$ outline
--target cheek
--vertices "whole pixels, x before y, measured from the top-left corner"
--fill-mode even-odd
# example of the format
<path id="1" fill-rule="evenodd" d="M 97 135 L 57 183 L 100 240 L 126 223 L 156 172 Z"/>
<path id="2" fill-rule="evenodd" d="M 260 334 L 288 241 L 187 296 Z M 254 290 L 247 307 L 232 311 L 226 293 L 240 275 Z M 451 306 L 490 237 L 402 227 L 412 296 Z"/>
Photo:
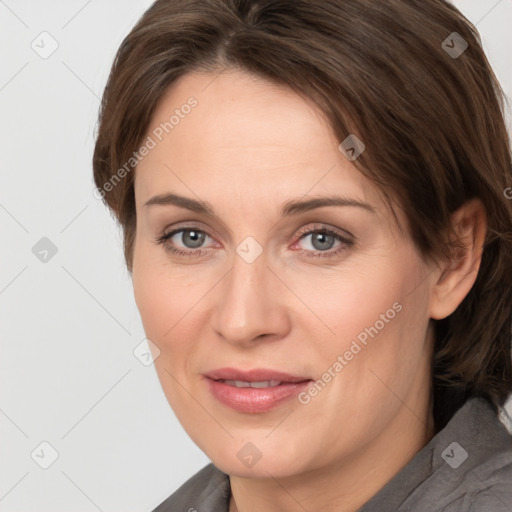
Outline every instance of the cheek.
<path id="1" fill-rule="evenodd" d="M 190 334 L 184 333 L 184 329 L 189 325 L 187 313 L 195 302 L 191 296 L 190 287 L 186 287 L 177 280 L 172 278 L 172 274 L 166 266 L 156 261 L 149 254 L 146 258 L 141 254 L 139 259 L 134 258 L 133 275 L 134 296 L 140 315 L 146 336 L 157 348 L 151 347 L 155 368 L 163 390 L 172 409 L 179 408 L 184 399 L 180 394 L 181 387 L 175 381 L 184 382 L 193 358 L 193 346 L 187 342 L 190 338 Z"/>
<path id="2" fill-rule="evenodd" d="M 153 341 L 162 349 L 166 339 L 170 338 L 174 326 L 185 313 L 184 309 L 186 301 L 186 290 L 180 285 L 179 281 L 173 282 L 172 276 L 159 254 L 161 247 L 154 248 L 147 242 L 136 240 L 134 253 L 132 279 L 135 299 L 147 337 Z"/>
<path id="3" fill-rule="evenodd" d="M 147 337 L 151 339 L 163 350 L 170 345 L 172 340 L 181 327 L 186 324 L 185 318 L 195 302 L 190 287 L 184 287 L 178 282 L 159 272 L 148 267 L 134 271 L 134 293 L 136 302 Z"/>
<path id="4" fill-rule="evenodd" d="M 379 258 L 373 258 L 370 265 L 361 261 L 351 266 L 350 271 L 327 275 L 315 282 L 297 281 L 297 295 L 302 294 L 309 308 L 314 314 L 308 322 L 321 327 L 323 341 L 315 340 L 315 348 L 318 358 L 317 371 L 327 371 L 337 362 L 344 367 L 337 366 L 339 373 L 344 375 L 338 380 L 346 393 L 369 396 L 370 392 L 382 385 L 370 371 L 374 371 L 386 382 L 395 382 L 400 389 L 414 376 L 406 370 L 418 366 L 424 354 L 424 339 L 428 324 L 428 283 L 424 278 L 426 270 L 415 250 L 409 246 L 403 246 L 392 254 L 386 254 Z M 343 358 L 341 364 L 338 355 Z"/>
<path id="5" fill-rule="evenodd" d="M 193 347 L 189 340 L 198 338 L 199 332 L 203 325 L 204 308 L 206 304 L 204 298 L 212 285 L 205 276 L 201 276 L 191 267 L 180 268 L 171 266 L 163 248 L 153 246 L 148 242 L 143 242 L 135 246 L 133 270 L 132 275 L 135 301 L 140 314 L 146 336 L 158 346 L 162 357 L 155 361 L 156 365 L 163 364 L 169 367 L 171 363 L 188 357 L 187 351 L 192 351 Z"/>
<path id="6" fill-rule="evenodd" d="M 383 331 L 399 317 L 399 310 L 407 292 L 407 284 L 412 279 L 415 269 L 404 268 L 383 258 L 380 262 L 377 258 L 370 262 L 355 263 L 345 270 L 340 270 L 330 273 L 319 274 L 311 279 L 304 279 L 295 275 L 294 280 L 294 290 L 310 310 L 302 315 L 303 319 L 309 318 L 308 323 L 316 323 L 323 333 L 323 337 L 328 343 L 320 344 L 320 348 L 324 346 L 342 349 L 358 336 L 363 341 L 368 334 L 367 329 L 375 326 L 379 331 Z"/>

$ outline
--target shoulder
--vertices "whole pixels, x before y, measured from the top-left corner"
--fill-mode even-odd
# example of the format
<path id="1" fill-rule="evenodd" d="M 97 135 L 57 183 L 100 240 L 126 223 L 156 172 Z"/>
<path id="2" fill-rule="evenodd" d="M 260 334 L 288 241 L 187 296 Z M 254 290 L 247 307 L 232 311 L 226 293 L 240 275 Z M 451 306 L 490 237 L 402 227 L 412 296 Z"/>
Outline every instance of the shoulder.
<path id="1" fill-rule="evenodd" d="M 448 494 L 445 506 L 438 510 L 445 512 L 510 512 L 512 508 L 512 451 L 509 450 L 501 455 L 495 455 L 468 471 L 457 487 Z"/>
<path id="2" fill-rule="evenodd" d="M 207 512 L 225 512 L 228 506 L 230 494 L 229 477 L 211 463 L 210 463 L 191 477 L 182 485 L 168 498 L 156 508 L 152 512 L 172 512 L 176 511 L 193 512 L 199 510 Z"/>
<path id="3" fill-rule="evenodd" d="M 447 512 L 510 512 L 512 508 L 512 437 L 491 407 L 484 399 L 476 398 L 469 401 L 454 417 L 443 431 L 438 434 L 432 443 L 431 460 L 432 473 L 416 491 L 413 498 L 409 500 L 403 510 L 418 510 L 418 504 L 430 504 L 432 510 Z"/>
<path id="4" fill-rule="evenodd" d="M 497 512 L 510 512 L 512 509 L 512 437 L 510 437 L 508 445 L 503 447 L 503 452 L 495 454 L 487 460 L 483 462 L 467 474 L 467 486 L 475 490 L 471 494 L 471 503 L 467 512 L 484 512 L 488 511 Z"/>
<path id="5" fill-rule="evenodd" d="M 512 464 L 509 464 L 507 471 L 500 471 L 491 478 L 486 481 L 482 482 L 483 488 L 472 496 L 471 504 L 467 512 L 510 512 L 512 509 Z"/>

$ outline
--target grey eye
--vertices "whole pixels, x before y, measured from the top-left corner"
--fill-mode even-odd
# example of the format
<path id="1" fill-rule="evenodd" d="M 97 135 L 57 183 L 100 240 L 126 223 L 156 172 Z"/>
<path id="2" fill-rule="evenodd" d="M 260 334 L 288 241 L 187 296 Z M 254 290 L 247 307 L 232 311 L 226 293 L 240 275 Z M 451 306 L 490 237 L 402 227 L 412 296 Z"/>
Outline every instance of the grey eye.
<path id="1" fill-rule="evenodd" d="M 314 249 L 322 251 L 323 250 L 328 250 L 332 248 L 334 244 L 336 236 L 321 231 L 317 231 L 309 234 L 308 236 L 311 236 L 311 242 Z"/>
<path id="2" fill-rule="evenodd" d="M 206 234 L 198 230 L 188 229 L 181 230 L 181 241 L 186 248 L 194 249 L 200 247 L 203 243 L 205 239 Z M 178 236 L 180 233 L 176 233 Z"/>

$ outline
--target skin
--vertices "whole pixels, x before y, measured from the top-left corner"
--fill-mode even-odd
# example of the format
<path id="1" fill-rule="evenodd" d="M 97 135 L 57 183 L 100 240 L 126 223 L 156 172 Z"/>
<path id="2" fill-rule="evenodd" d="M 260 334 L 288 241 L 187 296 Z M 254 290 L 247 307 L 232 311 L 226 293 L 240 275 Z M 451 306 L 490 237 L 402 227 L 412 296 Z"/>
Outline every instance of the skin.
<path id="1" fill-rule="evenodd" d="M 155 344 L 155 366 L 167 399 L 186 432 L 215 465 L 230 476 L 232 492 L 230 512 L 325 510 L 355 511 L 384 486 L 434 436 L 430 376 L 433 335 L 431 319 L 449 316 L 468 292 L 476 279 L 486 229 L 484 208 L 477 199 L 463 206 L 453 217 L 466 249 L 446 262 L 425 261 L 412 242 L 402 210 L 397 211 L 403 234 L 392 219 L 378 190 L 338 149 L 339 143 L 319 110 L 289 89 L 239 71 L 231 70 L 219 74 L 186 73 L 161 99 L 149 125 L 148 135 L 193 95 L 199 104 L 137 165 L 135 183 L 137 225 L 132 272 L 135 297 L 147 337 Z M 374 325 L 397 302 L 403 307 L 306 406 L 294 398 L 263 414 L 240 413 L 222 404 L 211 395 L 202 373 L 225 366 L 249 369 L 261 366 L 319 380 L 364 329 Z M 375 211 L 353 206 L 328 206 L 285 217 L 279 215 L 284 202 L 335 194 L 366 203 Z M 216 216 L 197 213 L 174 205 L 144 205 L 151 197 L 171 193 L 210 203 Z M 179 227 L 206 232 L 201 255 L 181 256 L 171 253 L 169 246 L 192 252 L 196 246 L 189 230 L 178 233 L 161 245 L 154 239 Z M 235 251 L 248 235 L 254 238 L 264 251 L 250 264 Z M 236 455 L 248 441 L 261 452 L 261 459 L 249 469 Z M 331 228 L 354 243 L 346 245 L 335 237 L 315 246 L 311 230 Z"/>

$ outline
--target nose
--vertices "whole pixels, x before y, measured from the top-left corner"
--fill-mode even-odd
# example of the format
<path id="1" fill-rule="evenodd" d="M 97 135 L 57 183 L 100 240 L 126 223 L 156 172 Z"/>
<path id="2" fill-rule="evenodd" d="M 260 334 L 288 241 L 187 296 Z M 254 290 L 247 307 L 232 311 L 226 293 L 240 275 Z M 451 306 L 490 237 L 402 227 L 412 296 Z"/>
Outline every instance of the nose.
<path id="1" fill-rule="evenodd" d="M 264 252 L 255 261 L 249 263 L 235 253 L 231 269 L 219 284 L 216 298 L 217 303 L 213 311 L 211 321 L 215 333 L 231 344 L 250 346 L 254 345 L 254 341 L 275 340 L 285 337 L 290 327 L 289 314 L 286 302 L 290 298 L 286 296 L 286 290 L 282 283 L 269 267 Z"/>

